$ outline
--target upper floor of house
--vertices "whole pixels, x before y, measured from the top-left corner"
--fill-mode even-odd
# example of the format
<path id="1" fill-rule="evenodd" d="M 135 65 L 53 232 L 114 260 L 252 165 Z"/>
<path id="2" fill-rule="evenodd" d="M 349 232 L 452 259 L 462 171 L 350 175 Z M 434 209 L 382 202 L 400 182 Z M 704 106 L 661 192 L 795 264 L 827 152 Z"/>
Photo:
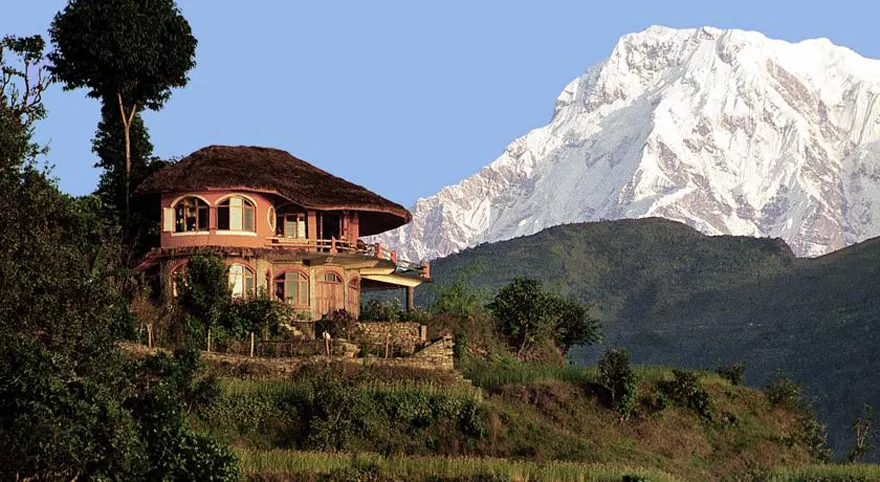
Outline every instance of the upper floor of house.
<path id="1" fill-rule="evenodd" d="M 257 147 L 210 146 L 199 150 L 176 163 L 153 174 L 137 190 L 142 195 L 154 195 L 161 206 L 161 248 L 178 248 L 204 246 L 289 249 L 294 250 L 363 254 L 397 261 L 394 253 L 382 252 L 381 246 L 364 244 L 361 238 L 399 227 L 411 221 L 411 214 L 404 208 L 360 186 L 330 174 L 281 150 Z"/>

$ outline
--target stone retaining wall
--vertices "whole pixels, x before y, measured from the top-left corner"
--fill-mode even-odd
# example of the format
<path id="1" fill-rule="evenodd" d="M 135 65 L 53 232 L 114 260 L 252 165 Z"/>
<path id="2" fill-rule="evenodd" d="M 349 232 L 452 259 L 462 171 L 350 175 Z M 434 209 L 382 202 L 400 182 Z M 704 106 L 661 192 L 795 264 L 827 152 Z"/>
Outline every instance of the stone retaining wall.
<path id="1" fill-rule="evenodd" d="M 363 337 L 363 341 L 368 343 L 383 344 L 386 342 L 386 335 L 390 335 L 390 343 L 394 346 L 401 347 L 405 351 L 410 353 L 414 352 L 416 347 L 426 342 L 427 329 L 422 327 L 418 322 L 358 322 L 357 327 Z"/>

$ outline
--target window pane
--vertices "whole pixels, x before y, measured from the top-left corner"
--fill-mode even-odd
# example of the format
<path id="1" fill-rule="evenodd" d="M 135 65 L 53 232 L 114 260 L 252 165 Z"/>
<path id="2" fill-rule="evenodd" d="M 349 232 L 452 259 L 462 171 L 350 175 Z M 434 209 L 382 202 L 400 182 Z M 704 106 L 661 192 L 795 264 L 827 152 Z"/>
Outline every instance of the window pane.
<path id="1" fill-rule="evenodd" d="M 284 229 L 285 237 L 289 238 L 293 238 L 297 237 L 297 222 L 295 216 L 285 216 L 284 225 L 285 223 Z"/>
<path id="2" fill-rule="evenodd" d="M 217 209 L 217 217 L 218 215 L 217 224 L 217 229 L 222 230 L 229 230 L 230 226 L 230 211 L 228 206 L 221 205 Z"/>
<path id="3" fill-rule="evenodd" d="M 304 305 L 309 305 L 308 281 L 302 281 L 300 284 L 300 290 L 299 295 L 300 303 Z"/>
<path id="4" fill-rule="evenodd" d="M 175 208 L 175 232 L 181 232 L 185 231 L 185 211 L 183 203 L 179 203 Z"/>
<path id="5" fill-rule="evenodd" d="M 243 276 L 244 268 L 240 265 L 231 265 L 229 269 L 229 283 L 231 292 L 233 297 L 241 297 L 244 292 L 244 283 Z"/>
<path id="6" fill-rule="evenodd" d="M 244 270 L 244 294 L 248 296 L 252 296 L 255 292 L 254 279 L 254 275 L 248 270 Z"/>
<path id="7" fill-rule="evenodd" d="M 208 230 L 209 212 L 208 206 L 201 202 L 197 212 L 198 222 L 198 230 L 203 231 Z"/>
<path id="8" fill-rule="evenodd" d="M 230 230 L 239 231 L 242 229 L 242 214 L 240 206 L 230 206 Z"/>
<path id="9" fill-rule="evenodd" d="M 245 206 L 243 209 L 244 218 L 243 221 L 243 229 L 247 231 L 254 231 L 254 208 L 250 206 Z"/>
<path id="10" fill-rule="evenodd" d="M 299 217 L 297 223 L 297 237 L 302 238 L 304 238 L 303 239 L 307 237 L 306 232 L 306 225 L 305 220 L 303 217 Z"/>

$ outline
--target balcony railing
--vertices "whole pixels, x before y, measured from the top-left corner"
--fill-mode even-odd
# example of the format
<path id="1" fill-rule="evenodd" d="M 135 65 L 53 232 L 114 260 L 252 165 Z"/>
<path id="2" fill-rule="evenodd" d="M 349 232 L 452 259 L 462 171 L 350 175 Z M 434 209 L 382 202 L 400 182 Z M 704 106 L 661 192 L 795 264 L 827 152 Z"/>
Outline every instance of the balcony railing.
<path id="1" fill-rule="evenodd" d="M 379 243 L 367 244 L 360 240 L 356 242 L 334 239 L 310 239 L 277 237 L 268 238 L 273 246 L 297 249 L 312 252 L 341 253 L 351 253 L 392 262 L 396 267 L 396 271 L 401 274 L 417 274 L 426 279 L 430 278 L 430 268 L 428 263 L 416 263 L 400 259 L 395 251 L 386 249 Z"/>

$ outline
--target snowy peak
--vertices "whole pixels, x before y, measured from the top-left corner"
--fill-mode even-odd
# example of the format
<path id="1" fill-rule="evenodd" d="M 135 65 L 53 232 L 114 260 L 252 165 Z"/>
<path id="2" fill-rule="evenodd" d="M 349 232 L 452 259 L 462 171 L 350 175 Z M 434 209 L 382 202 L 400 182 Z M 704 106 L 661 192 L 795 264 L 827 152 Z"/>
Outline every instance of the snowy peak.
<path id="1" fill-rule="evenodd" d="M 706 233 L 782 237 L 798 255 L 816 256 L 880 233 L 880 146 L 880 111 L 875 101 L 880 90 L 880 61 L 866 59 L 823 38 L 795 43 L 769 39 L 760 33 L 709 28 L 679 30 L 656 26 L 621 38 L 609 57 L 566 86 L 555 102 L 553 120 L 511 143 L 495 161 L 462 182 L 416 202 L 412 224 L 378 238 L 411 259 L 437 258 L 476 244 L 530 234 L 553 225 L 591 220 L 659 216 L 684 222 Z"/>

